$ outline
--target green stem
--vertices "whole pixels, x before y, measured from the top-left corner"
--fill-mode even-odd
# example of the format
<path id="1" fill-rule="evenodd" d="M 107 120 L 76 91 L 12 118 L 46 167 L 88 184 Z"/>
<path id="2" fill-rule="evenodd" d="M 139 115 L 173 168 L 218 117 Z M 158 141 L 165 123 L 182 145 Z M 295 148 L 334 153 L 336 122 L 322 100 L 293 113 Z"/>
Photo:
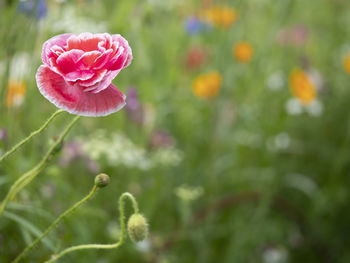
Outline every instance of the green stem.
<path id="1" fill-rule="evenodd" d="M 114 249 L 120 247 L 124 242 L 126 238 L 126 231 L 124 211 L 124 200 L 128 198 L 132 203 L 135 215 L 139 212 L 137 202 L 133 196 L 129 193 L 126 192 L 121 195 L 119 199 L 120 220 L 121 232 L 121 236 L 119 241 L 113 244 L 89 244 L 73 246 L 66 249 L 62 251 L 49 260 L 44 263 L 51 263 L 55 262 L 60 258 L 65 255 L 71 252 L 79 250 L 96 249 Z"/>
<path id="2" fill-rule="evenodd" d="M 10 155 L 15 152 L 15 151 L 26 143 L 29 142 L 30 139 L 37 135 L 41 133 L 56 116 L 65 111 L 63 110 L 58 110 L 52 114 L 49 118 L 38 130 L 34 131 L 27 137 L 14 146 L 10 150 L 3 154 L 0 158 L 0 163 Z"/>
<path id="3" fill-rule="evenodd" d="M 54 143 L 43 158 L 37 165 L 27 172 L 20 177 L 11 187 L 5 198 L 2 202 L 0 208 L 0 216 L 1 216 L 6 207 L 7 203 L 15 197 L 19 191 L 20 191 L 34 179 L 47 165 L 50 159 L 50 158 L 54 153 L 54 152 L 60 145 L 67 134 L 80 117 L 81 116 L 76 116 L 67 126 L 60 136 Z"/>
<path id="4" fill-rule="evenodd" d="M 62 221 L 65 217 L 73 212 L 79 207 L 87 201 L 93 196 L 97 189 L 97 188 L 96 184 L 94 186 L 88 195 L 86 196 L 78 202 L 76 203 L 70 208 L 61 214 L 44 232 L 35 240 L 28 246 L 24 249 L 20 255 L 13 261 L 13 263 L 17 263 L 18 262 L 36 245 L 56 227 L 60 221 Z"/>

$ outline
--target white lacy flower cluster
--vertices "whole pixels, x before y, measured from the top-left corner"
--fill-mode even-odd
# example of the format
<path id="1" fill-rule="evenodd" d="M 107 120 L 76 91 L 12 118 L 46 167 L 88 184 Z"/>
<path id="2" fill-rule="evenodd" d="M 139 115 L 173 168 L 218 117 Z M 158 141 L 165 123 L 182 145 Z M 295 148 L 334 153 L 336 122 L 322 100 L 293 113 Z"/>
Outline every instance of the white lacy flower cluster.
<path id="1" fill-rule="evenodd" d="M 11 58 L 9 72 L 9 79 L 11 80 L 15 80 L 20 81 L 24 79 L 26 79 L 32 76 L 34 71 L 33 63 L 33 59 L 31 55 L 29 53 L 25 52 L 16 52 L 16 54 Z M 7 66 L 5 61 L 0 61 L 0 76 L 5 74 L 6 72 L 6 68 Z"/>
<path id="2" fill-rule="evenodd" d="M 82 146 L 83 152 L 93 160 L 97 161 L 105 159 L 110 166 L 119 166 L 121 165 L 130 168 L 135 168 L 143 170 L 147 170 L 159 166 L 177 166 L 182 160 L 182 152 L 174 147 L 166 147 L 148 151 L 146 149 L 136 145 L 126 136 L 120 133 L 114 133 L 108 136 L 104 130 L 100 130 L 86 138 L 80 138 Z"/>
<path id="3" fill-rule="evenodd" d="M 56 9 L 50 10 L 50 15 L 45 18 L 42 22 L 43 27 L 55 32 L 68 32 L 73 33 L 90 32 L 95 33 L 104 32 L 108 32 L 108 27 L 106 23 L 100 21 L 96 21 L 91 18 L 88 18 L 83 16 L 79 16 L 77 9 L 73 6 L 66 5 L 60 9 L 54 10 Z"/>

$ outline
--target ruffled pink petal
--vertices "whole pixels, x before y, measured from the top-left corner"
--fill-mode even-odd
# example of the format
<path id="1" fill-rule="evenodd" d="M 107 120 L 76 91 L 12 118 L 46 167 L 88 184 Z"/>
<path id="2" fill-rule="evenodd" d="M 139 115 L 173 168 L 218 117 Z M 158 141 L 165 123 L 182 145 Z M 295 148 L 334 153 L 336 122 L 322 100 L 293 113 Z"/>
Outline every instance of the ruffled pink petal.
<path id="1" fill-rule="evenodd" d="M 76 49 L 74 49 L 66 52 L 59 56 L 56 61 L 56 67 L 58 71 L 57 73 L 66 74 L 70 72 L 76 71 L 76 70 L 81 68 L 82 63 L 80 59 L 83 55 L 84 51 Z"/>
<path id="2" fill-rule="evenodd" d="M 90 80 L 91 79 L 96 75 L 94 71 L 92 70 L 78 70 L 65 74 L 64 79 L 67 81 L 74 82 L 79 80 L 82 81 Z"/>
<path id="3" fill-rule="evenodd" d="M 84 33 L 77 35 L 72 35 L 67 41 L 68 46 L 68 50 L 76 49 L 80 49 L 87 52 L 89 51 L 98 50 L 98 46 L 99 42 L 104 41 L 104 37 L 100 34 L 96 34 L 94 35 L 90 33 Z"/>
<path id="4" fill-rule="evenodd" d="M 81 61 L 89 68 L 95 63 L 96 59 L 100 57 L 102 55 L 100 51 L 92 51 L 84 53 L 82 57 L 81 56 Z"/>
<path id="5" fill-rule="evenodd" d="M 64 51 L 67 43 L 67 39 L 73 35 L 71 34 L 61 34 L 49 39 L 43 44 L 42 53 L 42 60 L 46 65 L 50 66 L 49 59 L 50 57 L 54 56 L 52 55 L 58 56 L 55 54 L 58 48 L 57 47 L 57 46 L 62 48 Z M 51 50 L 54 46 L 54 50 L 53 51 Z"/>
<path id="6" fill-rule="evenodd" d="M 128 67 L 130 65 L 133 58 L 132 51 L 129 45 L 127 40 L 120 35 L 119 34 L 116 34 L 112 35 L 112 37 L 113 41 L 116 42 L 121 43 L 119 44 L 125 48 L 125 52 L 127 53 L 127 58 L 124 66 L 122 67 Z"/>
<path id="7" fill-rule="evenodd" d="M 107 70 L 105 69 L 97 71 L 96 70 L 94 76 L 88 79 L 80 81 L 78 81 L 78 85 L 83 86 L 81 87 L 86 87 L 87 89 L 84 88 L 84 91 L 89 91 L 94 90 L 99 84 L 97 83 L 101 82 L 107 73 Z"/>
<path id="8" fill-rule="evenodd" d="M 107 65 L 109 64 L 109 69 L 112 70 L 120 70 L 124 68 L 127 62 L 128 57 L 128 53 L 125 52 L 125 48 L 123 47 L 119 47 L 118 51 L 114 58 L 110 60 L 108 64 Z"/>
<path id="9" fill-rule="evenodd" d="M 112 81 L 118 74 L 121 70 L 116 70 L 118 71 L 113 71 L 106 73 L 102 80 L 94 85 L 90 86 L 89 87 L 84 90 L 93 93 L 98 93 L 105 89 L 110 85 Z"/>
<path id="10" fill-rule="evenodd" d="M 112 55 L 114 51 L 115 50 L 109 49 L 107 50 L 97 58 L 93 66 L 94 69 L 100 69 L 106 65 L 109 61 L 109 60 Z"/>
<path id="11" fill-rule="evenodd" d="M 106 88 L 98 93 L 84 92 L 79 86 L 69 86 L 62 77 L 51 70 L 46 65 L 40 66 L 36 75 L 36 79 L 39 90 L 42 95 L 59 108 L 63 109 L 70 113 L 85 116 L 105 116 L 120 110 L 125 104 L 126 97 L 112 84 L 111 84 Z"/>

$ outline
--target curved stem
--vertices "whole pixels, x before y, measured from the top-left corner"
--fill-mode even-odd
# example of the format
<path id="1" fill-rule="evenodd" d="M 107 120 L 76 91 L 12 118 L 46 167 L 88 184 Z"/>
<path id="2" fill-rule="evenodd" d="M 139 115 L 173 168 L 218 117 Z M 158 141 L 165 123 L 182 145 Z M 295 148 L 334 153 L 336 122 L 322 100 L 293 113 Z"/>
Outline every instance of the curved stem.
<path id="1" fill-rule="evenodd" d="M 28 136 L 14 146 L 0 157 L 0 162 L 1 162 L 18 149 L 29 141 L 30 139 L 44 131 L 45 129 L 54 118 L 61 113 L 65 112 L 63 111 L 65 110 L 58 110 L 52 114 L 49 118 L 40 128 L 35 131 L 34 131 Z"/>
<path id="2" fill-rule="evenodd" d="M 19 191 L 21 190 L 33 180 L 47 165 L 50 159 L 51 158 L 55 151 L 60 145 L 67 134 L 78 120 L 81 116 L 76 116 L 67 126 L 60 136 L 50 148 L 46 154 L 40 162 L 34 167 L 30 170 L 24 174 L 18 179 L 16 181 L 11 187 L 5 198 L 2 202 L 0 208 L 0 216 L 1 216 L 6 207 L 7 203 L 16 196 Z"/>
<path id="3" fill-rule="evenodd" d="M 89 244 L 73 246 L 66 249 L 62 251 L 49 260 L 44 263 L 52 263 L 57 261 L 58 259 L 71 252 L 79 250 L 96 249 L 114 249 L 120 247 L 124 242 L 126 238 L 126 231 L 124 211 L 124 205 L 125 199 L 129 198 L 129 199 L 132 203 L 135 215 L 139 212 L 138 205 L 136 200 L 131 194 L 126 192 L 121 195 L 119 199 L 120 220 L 121 232 L 121 236 L 119 241 L 113 244 Z"/>
<path id="4" fill-rule="evenodd" d="M 88 195 L 76 203 L 70 208 L 61 214 L 44 232 L 35 240 L 28 246 L 23 250 L 19 256 L 17 256 L 13 263 L 16 263 L 20 261 L 31 249 L 54 229 L 60 221 L 73 212 L 79 207 L 87 201 L 93 196 L 97 189 L 97 188 L 96 184 L 94 186 Z"/>

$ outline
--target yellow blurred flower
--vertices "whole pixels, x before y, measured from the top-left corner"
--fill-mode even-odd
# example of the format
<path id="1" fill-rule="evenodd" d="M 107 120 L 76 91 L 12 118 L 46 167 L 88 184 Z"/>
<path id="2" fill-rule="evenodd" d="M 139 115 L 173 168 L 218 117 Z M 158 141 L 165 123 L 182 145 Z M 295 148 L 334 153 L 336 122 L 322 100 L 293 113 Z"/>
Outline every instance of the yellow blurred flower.
<path id="1" fill-rule="evenodd" d="M 303 70 L 297 68 L 292 71 L 289 78 L 290 87 L 293 94 L 296 98 L 300 100 L 302 104 L 307 105 L 311 103 L 316 97 L 316 95 L 317 95 L 315 86 L 311 79 L 308 76 Z"/>
<path id="2" fill-rule="evenodd" d="M 193 81 L 192 88 L 193 92 L 197 97 L 202 98 L 211 98 L 216 97 L 219 91 L 222 80 L 221 76 L 218 72 L 214 71 L 209 73 L 200 75 Z"/>
<path id="3" fill-rule="evenodd" d="M 233 46 L 232 51 L 237 60 L 241 62 L 246 62 L 250 61 L 252 57 L 254 52 L 252 46 L 247 42 L 241 42 Z"/>
<path id="4" fill-rule="evenodd" d="M 5 105 L 8 107 L 13 107 L 20 106 L 22 103 L 23 102 L 26 91 L 26 86 L 24 82 L 22 81 L 13 80 L 9 80 L 7 88 L 6 96 L 5 101 Z"/>
<path id="5" fill-rule="evenodd" d="M 236 21 L 237 17 L 236 10 L 233 8 L 215 6 L 204 10 L 200 13 L 200 17 L 205 20 L 219 27 L 226 29 L 228 28 Z"/>
<path id="6" fill-rule="evenodd" d="M 350 73 L 350 54 L 347 54 L 343 61 L 343 66 L 345 70 L 349 75 Z"/>

